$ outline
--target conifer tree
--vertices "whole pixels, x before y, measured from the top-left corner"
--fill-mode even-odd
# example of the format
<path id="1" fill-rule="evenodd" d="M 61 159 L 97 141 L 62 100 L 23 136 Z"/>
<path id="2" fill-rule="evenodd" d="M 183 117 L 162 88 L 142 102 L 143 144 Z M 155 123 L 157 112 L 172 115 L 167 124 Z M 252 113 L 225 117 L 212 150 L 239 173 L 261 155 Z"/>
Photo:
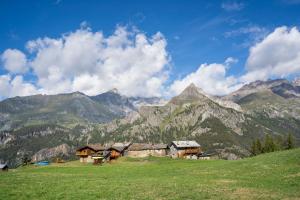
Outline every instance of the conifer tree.
<path id="1" fill-rule="evenodd" d="M 294 140 L 293 136 L 289 133 L 287 139 L 287 145 L 286 149 L 290 149 L 294 148 Z"/>
<path id="2" fill-rule="evenodd" d="M 251 152 L 252 156 L 258 155 L 257 154 L 257 152 L 256 143 L 254 139 L 251 146 Z"/>
<path id="3" fill-rule="evenodd" d="M 258 154 L 259 154 L 263 153 L 263 149 L 262 145 L 259 138 L 258 140 L 257 138 L 256 143 L 256 149 Z"/>
<path id="4" fill-rule="evenodd" d="M 274 142 L 272 137 L 268 134 L 267 134 L 265 138 L 264 151 L 265 152 L 274 152 L 276 148 L 275 146 L 276 146 Z"/>

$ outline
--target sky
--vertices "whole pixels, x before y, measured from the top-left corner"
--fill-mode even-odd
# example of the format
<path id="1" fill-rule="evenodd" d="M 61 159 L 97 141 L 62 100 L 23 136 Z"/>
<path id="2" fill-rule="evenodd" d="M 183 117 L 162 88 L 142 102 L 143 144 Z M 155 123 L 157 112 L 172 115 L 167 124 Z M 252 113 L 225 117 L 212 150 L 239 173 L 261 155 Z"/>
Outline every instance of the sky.
<path id="1" fill-rule="evenodd" d="M 300 73 L 300 0 L 247 1 L 235 0 L 204 1 L 198 0 L 163 0 L 141 1 L 137 0 L 83 1 L 59 0 L 31 1 L 1 0 L 0 8 L 0 99 L 38 94 L 55 94 L 79 91 L 89 95 L 96 95 L 115 88 L 123 95 L 149 97 L 155 96 L 170 97 L 178 94 L 192 82 L 211 95 L 225 95 L 238 89 L 249 82 L 279 78 L 295 79 Z"/>

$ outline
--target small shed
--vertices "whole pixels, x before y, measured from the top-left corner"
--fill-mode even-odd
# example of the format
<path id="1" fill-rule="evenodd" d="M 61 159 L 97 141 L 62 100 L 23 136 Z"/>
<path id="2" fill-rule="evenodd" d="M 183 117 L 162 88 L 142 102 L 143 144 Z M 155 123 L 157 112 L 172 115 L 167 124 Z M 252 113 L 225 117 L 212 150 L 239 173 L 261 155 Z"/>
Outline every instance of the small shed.
<path id="1" fill-rule="evenodd" d="M 157 156 L 166 156 L 167 146 L 166 144 L 156 144 L 138 143 L 134 143 L 128 148 L 127 152 L 127 156 L 130 157 L 138 157 Z"/>
<path id="2" fill-rule="evenodd" d="M 193 159 L 198 157 L 196 156 L 199 155 L 202 151 L 200 144 L 199 144 L 195 141 L 171 141 L 173 142 L 169 145 L 170 149 L 170 156 L 173 158 L 189 158 Z"/>
<path id="3" fill-rule="evenodd" d="M 0 170 L 4 172 L 7 171 L 8 171 L 8 165 L 6 164 L 0 164 Z"/>

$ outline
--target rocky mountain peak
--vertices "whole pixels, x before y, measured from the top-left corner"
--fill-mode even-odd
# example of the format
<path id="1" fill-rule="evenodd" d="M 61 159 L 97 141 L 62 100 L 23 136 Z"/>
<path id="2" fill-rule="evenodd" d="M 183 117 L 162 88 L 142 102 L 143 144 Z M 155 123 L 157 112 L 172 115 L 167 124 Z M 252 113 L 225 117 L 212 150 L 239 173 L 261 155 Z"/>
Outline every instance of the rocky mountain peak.
<path id="1" fill-rule="evenodd" d="M 192 83 L 187 87 L 186 87 L 180 95 L 189 96 L 198 96 L 196 97 L 203 96 L 207 96 L 204 93 L 204 91 L 196 86 L 194 83 Z"/>
<path id="2" fill-rule="evenodd" d="M 178 104 L 188 103 L 201 100 L 208 99 L 207 95 L 205 95 L 205 93 L 193 83 L 192 82 L 189 86 L 184 89 L 182 93 L 177 96 L 172 98 L 169 103 Z"/>
<path id="3" fill-rule="evenodd" d="M 296 77 L 292 83 L 294 86 L 300 86 L 300 77 L 297 77 L 297 79 Z"/>
<path id="4" fill-rule="evenodd" d="M 108 91 L 108 92 L 116 94 L 120 94 L 117 88 L 114 88 Z"/>

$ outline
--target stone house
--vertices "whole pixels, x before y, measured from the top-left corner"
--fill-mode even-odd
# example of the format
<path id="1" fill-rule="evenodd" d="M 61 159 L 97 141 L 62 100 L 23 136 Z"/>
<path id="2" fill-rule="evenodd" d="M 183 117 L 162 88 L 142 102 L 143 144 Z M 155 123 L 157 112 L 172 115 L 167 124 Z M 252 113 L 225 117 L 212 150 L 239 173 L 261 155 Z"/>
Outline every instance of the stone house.
<path id="1" fill-rule="evenodd" d="M 126 156 L 131 157 L 139 157 L 156 156 L 166 156 L 167 154 L 167 145 L 165 144 L 156 144 L 138 143 L 132 143 L 134 144 L 130 145 L 126 153 Z"/>
<path id="2" fill-rule="evenodd" d="M 173 158 L 184 158 L 193 159 L 197 159 L 199 154 L 202 153 L 202 150 L 200 145 L 195 141 L 172 141 L 172 142 L 169 146 L 169 155 Z"/>

